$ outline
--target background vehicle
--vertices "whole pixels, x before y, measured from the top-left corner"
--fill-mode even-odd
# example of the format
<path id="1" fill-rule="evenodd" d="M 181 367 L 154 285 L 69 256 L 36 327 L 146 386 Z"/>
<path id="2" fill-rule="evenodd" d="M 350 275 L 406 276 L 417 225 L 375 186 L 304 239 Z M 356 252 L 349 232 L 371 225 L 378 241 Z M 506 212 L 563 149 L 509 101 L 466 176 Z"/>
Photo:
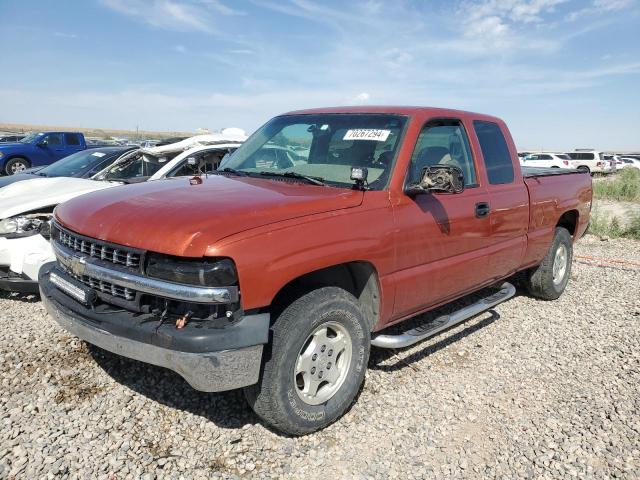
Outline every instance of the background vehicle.
<path id="1" fill-rule="evenodd" d="M 591 173 L 612 173 L 612 166 L 603 158 L 603 152 L 593 151 L 585 151 L 577 150 L 574 152 L 569 152 L 565 153 L 571 158 L 571 166 L 579 170 Z"/>
<path id="2" fill-rule="evenodd" d="M 27 134 L 0 134 L 0 143 L 9 143 L 18 142 L 23 139 L 26 135 Z"/>
<path id="3" fill-rule="evenodd" d="M 69 155 L 77 152 L 86 149 L 85 139 L 82 133 L 78 132 L 33 132 L 24 137 L 20 142 L 8 144 L 0 144 L 0 172 L 9 175 L 21 172 L 28 168 L 48 165 Z"/>
<path id="4" fill-rule="evenodd" d="M 520 167 L 507 125 L 495 117 L 452 110 L 411 107 L 347 107 L 294 112 L 272 119 L 249 138 L 214 174 L 193 182 L 184 178 L 101 191 L 62 204 L 56 209 L 51 242 L 58 261 L 43 267 L 39 278 L 42 299 L 50 315 L 69 332 L 112 352 L 175 370 L 199 391 L 218 391 L 244 387 L 247 402 L 266 423 L 289 434 L 300 435 L 322 428 L 340 417 L 350 407 L 363 382 L 371 346 L 401 348 L 427 338 L 511 297 L 516 289 L 504 279 L 521 270 L 531 294 L 549 300 L 560 297 L 570 278 L 573 243 L 587 230 L 592 193 L 590 176 L 577 171 Z M 452 314 L 403 332 L 381 332 L 386 328 L 497 282 L 498 291 Z M 293 143 L 310 147 L 296 162 L 264 161 L 276 145 L 287 150 Z"/>
<path id="5" fill-rule="evenodd" d="M 65 177 L 88 178 L 102 170 L 108 165 L 114 162 L 119 156 L 128 151 L 133 149 L 130 147 L 103 147 L 84 150 L 68 156 L 48 166 L 33 167 L 20 173 L 9 176 L 0 177 L 0 188 L 16 182 L 33 179 L 39 177 Z"/>
<path id="6" fill-rule="evenodd" d="M 559 153 L 546 153 L 532 153 L 527 155 L 520 159 L 521 165 L 535 167 L 558 168 L 573 168 L 570 164 L 571 159 L 567 154 Z"/>
<path id="7" fill-rule="evenodd" d="M 620 159 L 622 162 L 622 168 L 635 168 L 640 169 L 640 159 L 635 158 L 631 157 L 621 157 Z"/>
<path id="8" fill-rule="evenodd" d="M 167 146 L 160 149 L 135 149 L 119 147 L 109 147 L 90 154 L 80 152 L 47 167 L 34 175 L 19 175 L 30 179 L 0 189 L 0 289 L 33 293 L 37 292 L 38 273 L 43 264 L 54 259 L 49 240 L 48 222 L 55 205 L 80 195 L 125 184 L 183 176 L 191 176 L 214 171 L 223 157 L 240 146 L 242 142 L 229 142 L 212 145 L 198 145 L 185 151 L 181 150 L 184 144 L 180 144 L 171 152 Z M 109 160 L 104 160 L 107 156 L 106 152 L 112 152 Z M 75 172 L 79 174 L 73 175 L 61 175 Z M 95 153 L 105 153 L 102 158 Z M 18 176 L 12 176 L 5 179 L 12 179 Z"/>

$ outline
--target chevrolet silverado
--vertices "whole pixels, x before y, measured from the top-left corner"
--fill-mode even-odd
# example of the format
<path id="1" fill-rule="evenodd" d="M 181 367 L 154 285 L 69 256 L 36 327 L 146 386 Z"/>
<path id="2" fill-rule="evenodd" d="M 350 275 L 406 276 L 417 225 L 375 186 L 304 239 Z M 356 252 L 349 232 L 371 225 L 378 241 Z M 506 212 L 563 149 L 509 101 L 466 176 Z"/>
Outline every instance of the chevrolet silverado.
<path id="1" fill-rule="evenodd" d="M 363 383 L 371 346 L 400 349 L 446 330 L 513 296 L 516 288 L 506 280 L 521 271 L 529 293 L 546 301 L 560 297 L 570 278 L 573 243 L 583 235 L 589 223 L 592 193 L 590 175 L 574 170 L 521 168 L 511 136 L 503 120 L 490 116 L 453 110 L 416 107 L 346 107 L 300 111 L 277 116 L 258 130 L 213 173 L 98 191 L 56 207 L 52 229 L 52 244 L 57 260 L 40 269 L 41 296 L 50 315 L 68 332 L 111 352 L 176 371 L 196 390 L 212 392 L 243 388 L 248 403 L 267 424 L 288 434 L 301 435 L 320 429 L 339 418 L 350 407 Z M 484 288 L 491 293 L 455 312 L 398 333 L 401 322 Z"/>

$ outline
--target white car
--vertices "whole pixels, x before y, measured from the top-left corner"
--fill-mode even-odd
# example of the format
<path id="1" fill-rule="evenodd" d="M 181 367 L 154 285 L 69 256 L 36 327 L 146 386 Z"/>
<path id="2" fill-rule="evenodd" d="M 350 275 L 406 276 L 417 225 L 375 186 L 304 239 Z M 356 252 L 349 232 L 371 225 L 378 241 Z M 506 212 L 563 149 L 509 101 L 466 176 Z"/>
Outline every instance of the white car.
<path id="1" fill-rule="evenodd" d="M 562 168 L 569 169 L 573 168 L 571 165 L 571 159 L 567 154 L 561 153 L 549 153 L 545 152 L 543 153 L 539 153 L 524 155 L 526 156 L 520 158 L 520 163 L 524 166 L 554 168 Z"/>
<path id="2" fill-rule="evenodd" d="M 610 162 L 607 162 L 604 157 L 605 153 L 600 151 L 590 150 L 577 150 L 577 151 L 565 153 L 571 158 L 571 166 L 574 168 L 591 173 L 611 173 L 615 171 L 612 167 Z"/>
<path id="3" fill-rule="evenodd" d="M 633 168 L 640 169 L 640 159 L 639 159 L 632 157 L 623 157 L 625 156 L 619 158 L 622 163 L 622 168 Z"/>
<path id="4" fill-rule="evenodd" d="M 61 177 L 26 180 L 0 188 L 0 289 L 28 293 L 38 293 L 37 277 L 41 266 L 55 258 L 49 243 L 49 223 L 55 206 L 80 195 L 129 183 L 160 180 L 171 177 L 205 174 L 216 169 L 224 157 L 239 147 L 242 141 L 235 137 L 231 141 L 219 138 L 209 145 L 198 143 L 178 146 L 179 152 L 171 151 L 164 146 L 147 149 L 138 149 L 121 156 L 115 163 L 88 179 Z"/>

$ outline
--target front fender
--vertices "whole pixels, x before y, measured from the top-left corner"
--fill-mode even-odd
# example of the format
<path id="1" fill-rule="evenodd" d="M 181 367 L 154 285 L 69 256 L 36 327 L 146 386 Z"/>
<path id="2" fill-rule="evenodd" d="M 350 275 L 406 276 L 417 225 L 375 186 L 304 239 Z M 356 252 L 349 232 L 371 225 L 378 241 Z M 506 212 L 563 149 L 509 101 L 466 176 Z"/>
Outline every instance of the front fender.
<path id="1" fill-rule="evenodd" d="M 222 256 L 232 258 L 237 266 L 240 284 L 242 305 L 245 311 L 269 306 L 280 290 L 293 280 L 309 273 L 340 264 L 362 261 L 370 263 L 378 273 L 381 289 L 384 290 L 384 276 L 394 270 L 393 216 L 388 198 L 383 192 L 367 192 L 367 205 L 344 211 L 336 211 L 272 225 L 226 239 L 207 249 L 206 256 Z M 382 293 L 381 312 L 384 316 L 385 306 L 392 307 L 392 295 L 387 296 Z M 380 198 L 372 201 L 373 196 Z"/>

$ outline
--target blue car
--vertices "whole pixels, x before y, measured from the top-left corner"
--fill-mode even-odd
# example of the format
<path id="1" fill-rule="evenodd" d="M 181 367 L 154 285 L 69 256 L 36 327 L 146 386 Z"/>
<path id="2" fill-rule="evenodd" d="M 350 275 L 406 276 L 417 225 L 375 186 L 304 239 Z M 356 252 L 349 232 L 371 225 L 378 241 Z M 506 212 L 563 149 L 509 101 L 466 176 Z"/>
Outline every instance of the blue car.
<path id="1" fill-rule="evenodd" d="M 37 167 L 49 165 L 69 155 L 86 149 L 87 147 L 83 134 L 79 132 L 33 132 L 18 142 L 0 144 L 0 173 L 10 175 L 21 172 L 31 167 Z"/>

